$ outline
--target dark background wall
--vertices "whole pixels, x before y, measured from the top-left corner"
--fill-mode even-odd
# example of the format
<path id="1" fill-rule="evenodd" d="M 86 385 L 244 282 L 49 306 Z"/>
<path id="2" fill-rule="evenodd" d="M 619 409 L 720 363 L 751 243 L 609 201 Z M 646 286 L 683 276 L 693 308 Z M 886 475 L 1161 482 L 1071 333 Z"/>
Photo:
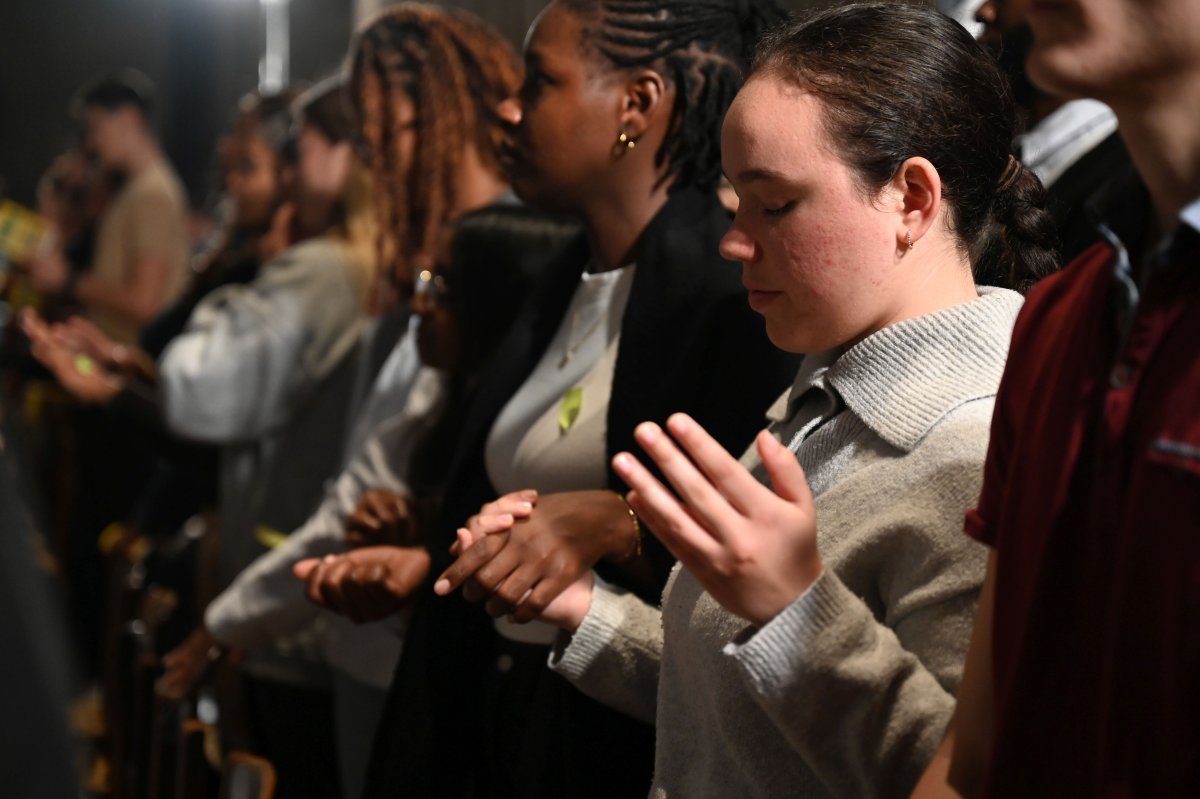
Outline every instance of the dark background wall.
<path id="1" fill-rule="evenodd" d="M 0 16 L 0 126 L 0 168 L 5 194 L 25 203 L 32 203 L 37 179 L 52 157 L 71 141 L 77 128 L 66 111 L 70 98 L 90 77 L 127 65 L 144 71 L 158 86 L 158 128 L 167 151 L 197 203 L 207 191 L 214 141 L 229 119 L 240 95 L 255 88 L 264 33 L 258 0 L 3 0 Z M 293 0 L 291 7 L 291 53 L 293 78 L 316 79 L 339 67 L 350 36 L 352 15 L 346 0 Z"/>
<path id="2" fill-rule="evenodd" d="M 146 73 L 158 86 L 158 126 L 167 152 L 187 186 L 194 205 L 201 202 L 210 189 L 213 146 L 241 95 L 256 88 L 264 34 L 259 0 L 0 0 L 0 157 L 0 177 L 4 194 L 26 204 L 33 204 L 37 180 L 53 157 L 70 142 L 77 129 L 66 111 L 71 96 L 91 77 L 121 67 L 135 67 Z M 386 0 L 290 0 L 291 77 L 311 81 L 323 77 L 339 67 L 350 40 L 353 21 L 387 4 Z M 450 0 L 485 17 L 519 45 L 529 22 L 548 0 Z M 784 4 L 797 9 L 823 0 L 786 0 Z"/>

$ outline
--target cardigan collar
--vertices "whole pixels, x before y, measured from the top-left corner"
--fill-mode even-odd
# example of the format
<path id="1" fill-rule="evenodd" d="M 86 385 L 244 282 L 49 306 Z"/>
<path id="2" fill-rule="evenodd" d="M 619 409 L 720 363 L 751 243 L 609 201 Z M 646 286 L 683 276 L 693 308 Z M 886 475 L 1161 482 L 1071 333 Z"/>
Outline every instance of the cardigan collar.
<path id="1" fill-rule="evenodd" d="M 1003 372 L 1013 325 L 1023 300 L 1019 293 L 992 287 L 979 287 L 979 298 L 886 327 L 862 340 L 840 356 L 825 352 L 806 358 L 789 393 L 768 410 L 768 418 L 776 423 L 794 415 L 804 394 L 813 388 L 829 393 L 834 390 L 843 404 L 887 443 L 904 451 L 911 451 L 944 416 L 965 403 L 995 394 Z"/>

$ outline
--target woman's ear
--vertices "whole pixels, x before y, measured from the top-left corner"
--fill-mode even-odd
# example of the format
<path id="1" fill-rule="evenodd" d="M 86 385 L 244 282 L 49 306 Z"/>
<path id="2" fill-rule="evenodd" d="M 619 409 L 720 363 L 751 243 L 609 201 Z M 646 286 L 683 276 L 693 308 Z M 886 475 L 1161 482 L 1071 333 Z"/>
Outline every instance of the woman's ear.
<path id="1" fill-rule="evenodd" d="M 939 173 L 930 161 L 922 157 L 912 157 L 905 161 L 896 172 L 890 188 L 898 201 L 900 215 L 898 237 L 910 249 L 927 233 L 940 213 L 942 201 L 942 187 Z"/>
<path id="2" fill-rule="evenodd" d="M 627 82 L 622 100 L 621 119 L 623 130 L 629 137 L 635 140 L 640 139 L 662 119 L 669 118 L 668 87 L 662 76 L 656 71 L 649 69 L 643 69 L 634 74 Z"/>

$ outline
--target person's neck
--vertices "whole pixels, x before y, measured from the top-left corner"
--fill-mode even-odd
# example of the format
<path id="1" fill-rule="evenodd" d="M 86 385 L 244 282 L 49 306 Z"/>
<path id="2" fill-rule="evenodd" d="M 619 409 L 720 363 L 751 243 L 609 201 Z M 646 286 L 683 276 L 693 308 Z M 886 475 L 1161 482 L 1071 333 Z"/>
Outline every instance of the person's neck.
<path id="1" fill-rule="evenodd" d="M 1066 104 L 1066 100 L 1046 94 L 1039 93 L 1034 99 L 1032 106 L 1028 109 L 1029 115 L 1028 129 L 1032 129 L 1042 122 L 1057 110 Z"/>
<path id="2" fill-rule="evenodd" d="M 124 155 L 121 166 L 122 170 L 131 176 L 137 175 L 161 159 L 161 152 L 155 140 L 147 134 L 138 134 L 130 143 Z"/>
<path id="3" fill-rule="evenodd" d="M 871 332 L 908 320 L 928 315 L 975 299 L 979 296 L 970 262 L 947 234 L 927 235 L 917 245 L 918 249 L 908 252 L 903 258 L 901 269 L 896 273 L 901 289 L 895 293 L 900 301 L 890 309 L 888 316 L 872 327 Z"/>
<path id="4" fill-rule="evenodd" d="M 627 266 L 634 261 L 637 246 L 643 233 L 668 200 L 669 181 L 660 181 L 656 175 L 647 175 L 640 180 L 635 176 L 626 181 L 619 182 L 620 189 L 612 194 L 594 196 L 581 214 L 587 229 L 592 256 L 592 271 L 603 272 Z"/>
<path id="5" fill-rule="evenodd" d="M 913 284 L 923 284 L 909 310 L 909 318 L 935 313 L 950 307 L 974 300 L 979 296 L 970 262 L 952 249 L 954 245 L 949 245 L 950 251 L 933 255 L 928 262 L 920 267 L 922 277 Z"/>
<path id="6" fill-rule="evenodd" d="M 475 210 L 491 204 L 511 189 L 508 183 L 491 169 L 484 165 L 474 147 L 469 147 L 462 157 L 457 179 L 455 216 Z"/>
<path id="7" fill-rule="evenodd" d="M 338 203 L 338 197 L 310 196 L 298 200 L 295 205 L 295 213 L 293 219 L 293 240 L 297 242 L 322 235 L 328 231 L 333 223 Z"/>
<path id="8" fill-rule="evenodd" d="M 1200 74 L 1173 77 L 1169 87 L 1163 86 L 1150 93 L 1142 92 L 1109 103 L 1117 113 L 1121 134 L 1135 166 L 1149 193 L 1153 207 L 1157 232 L 1167 233 L 1176 228 L 1179 212 L 1200 195 L 1200 125 L 1196 125 L 1196 109 L 1200 107 Z"/>

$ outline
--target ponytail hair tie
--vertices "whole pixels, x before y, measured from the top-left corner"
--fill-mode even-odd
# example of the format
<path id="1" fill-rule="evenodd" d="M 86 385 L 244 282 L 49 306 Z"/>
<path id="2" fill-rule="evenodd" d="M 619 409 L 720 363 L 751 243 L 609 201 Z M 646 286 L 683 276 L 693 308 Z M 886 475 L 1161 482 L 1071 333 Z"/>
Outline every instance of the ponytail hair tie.
<path id="1" fill-rule="evenodd" d="M 1022 177 L 1024 170 L 1024 166 L 1021 161 L 1011 154 L 1010 154 L 1004 170 L 999 179 L 997 187 L 997 193 L 1004 193 L 1014 186 Z"/>

